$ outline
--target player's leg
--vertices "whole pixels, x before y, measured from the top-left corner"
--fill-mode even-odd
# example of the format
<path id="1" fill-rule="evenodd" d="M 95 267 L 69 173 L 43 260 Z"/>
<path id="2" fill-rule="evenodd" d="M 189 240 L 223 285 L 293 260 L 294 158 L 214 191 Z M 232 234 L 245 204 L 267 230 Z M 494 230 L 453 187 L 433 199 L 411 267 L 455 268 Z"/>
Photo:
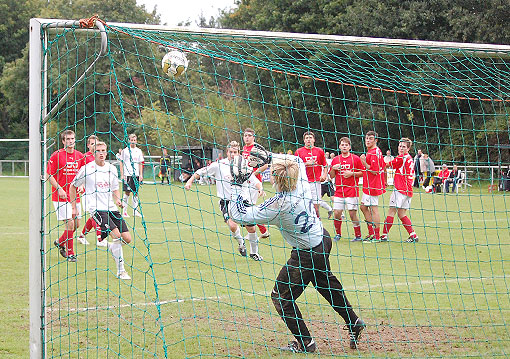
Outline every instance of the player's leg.
<path id="1" fill-rule="evenodd" d="M 371 241 L 374 237 L 374 231 L 372 217 L 371 207 L 369 204 L 370 202 L 367 195 L 363 194 L 362 199 L 362 203 L 360 206 L 360 208 L 364 216 L 366 224 L 367 224 L 368 235 L 363 239 L 366 241 Z"/>
<path id="2" fill-rule="evenodd" d="M 380 240 L 380 216 L 378 208 L 378 205 L 371 205 L 370 209 L 372 213 L 372 221 L 374 229 L 375 242 Z"/>
<path id="3" fill-rule="evenodd" d="M 355 237 L 351 240 L 354 241 L 360 241 L 362 240 L 361 233 L 361 224 L 357 214 L 357 204 L 354 209 L 350 208 L 349 209 L 349 215 L 351 219 L 353 226 Z M 356 200 L 358 199 L 356 198 L 352 198 Z"/>
<path id="4" fill-rule="evenodd" d="M 342 215 L 344 208 L 345 203 L 345 199 L 340 197 L 334 197 L 333 199 L 334 221 L 335 232 L 336 234 L 334 238 L 334 241 L 339 241 L 341 238 Z"/>
<path id="5" fill-rule="evenodd" d="M 271 294 L 271 298 L 276 309 L 282 319 L 296 339 L 296 343 L 289 343 L 289 346 L 281 349 L 293 351 L 315 351 L 315 344 L 303 319 L 300 311 L 295 301 L 302 293 L 311 279 L 313 272 L 302 267 L 302 261 L 307 261 L 306 256 L 310 257 L 307 262 L 311 262 L 311 258 L 310 251 L 301 251 L 299 254 L 297 250 L 293 249 L 290 258 L 285 266 L 283 266 L 278 275 L 273 289 Z"/>
<path id="6" fill-rule="evenodd" d="M 257 224 L 257 228 L 258 227 L 261 234 L 260 238 L 268 238 L 270 235 L 269 231 L 267 227 L 268 226 L 266 226 L 262 224 Z"/>
<path id="7" fill-rule="evenodd" d="M 107 213 L 109 224 L 109 226 L 111 229 L 110 235 L 112 239 L 112 243 L 109 245 L 109 249 L 116 263 L 117 267 L 117 277 L 120 279 L 131 279 L 125 269 L 124 264 L 124 259 L 122 246 L 125 244 L 130 243 L 132 239 L 127 226 L 125 222 L 122 218 L 119 212 L 101 212 L 103 213 Z"/>
<path id="8" fill-rule="evenodd" d="M 317 217 L 320 218 L 319 207 L 321 190 L 320 186 L 320 182 L 310 182 L 310 187 L 312 200 Z"/>
<path id="9" fill-rule="evenodd" d="M 392 226 L 394 221 L 394 217 L 397 212 L 397 208 L 393 206 L 392 207 L 391 199 L 390 202 L 390 207 L 388 210 L 387 216 L 385 220 L 383 229 L 383 233 L 380 240 L 384 241 L 388 240 L 388 233 Z"/>
<path id="10" fill-rule="evenodd" d="M 261 261 L 263 259 L 258 252 L 258 238 L 256 234 L 256 229 L 255 225 L 253 225 L 247 226 L 249 225 L 245 226 L 245 227 L 248 233 L 247 237 L 250 244 L 250 257 L 255 260 L 257 261 Z"/>
<path id="11" fill-rule="evenodd" d="M 130 178 L 132 178 L 128 176 L 123 184 L 123 197 L 122 201 L 123 213 L 123 217 L 129 217 L 127 210 L 128 208 L 128 200 L 131 193 L 131 190 L 129 185 L 128 184 Z"/>
<path id="12" fill-rule="evenodd" d="M 398 215 L 401 222 L 408 233 L 409 235 L 407 242 L 418 242 L 418 237 L 414 230 L 412 226 L 412 223 L 409 217 L 408 218 L 406 214 L 408 209 L 404 208 L 399 208 L 398 211 Z"/>

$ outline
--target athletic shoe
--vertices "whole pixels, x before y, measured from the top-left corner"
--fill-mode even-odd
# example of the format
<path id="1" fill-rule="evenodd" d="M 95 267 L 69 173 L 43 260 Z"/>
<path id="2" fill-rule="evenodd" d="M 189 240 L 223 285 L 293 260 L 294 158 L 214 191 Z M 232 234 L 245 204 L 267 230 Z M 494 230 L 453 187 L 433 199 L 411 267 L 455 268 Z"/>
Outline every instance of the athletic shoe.
<path id="1" fill-rule="evenodd" d="M 334 210 L 330 210 L 329 212 L 328 210 L 328 219 L 332 219 L 331 218 L 334 212 L 332 211 Z"/>
<path id="2" fill-rule="evenodd" d="M 74 255 L 70 255 L 67 257 L 67 261 L 70 262 L 77 262 L 77 258 L 76 255 L 72 254 Z"/>
<path id="3" fill-rule="evenodd" d="M 354 324 L 347 325 L 343 328 L 349 331 L 350 347 L 352 349 L 357 349 L 358 341 L 360 337 L 361 333 L 365 328 L 366 326 L 362 319 L 358 318 Z"/>
<path id="4" fill-rule="evenodd" d="M 83 234 L 79 235 L 81 236 L 77 236 L 79 237 L 77 238 L 80 243 L 84 245 L 89 245 L 89 242 L 88 242 Z"/>
<path id="5" fill-rule="evenodd" d="M 256 253 L 252 253 L 251 255 L 250 253 L 250 258 L 251 258 L 256 261 L 262 261 L 263 259 L 263 258 L 260 254 Z"/>
<path id="6" fill-rule="evenodd" d="M 341 237 L 341 236 L 340 234 L 336 234 L 334 238 L 332 239 L 336 242 L 340 241 Z"/>
<path id="7" fill-rule="evenodd" d="M 414 236 L 411 236 L 405 241 L 409 243 L 418 242 L 419 240 L 419 239 L 417 235 L 412 235 Z"/>
<path id="8" fill-rule="evenodd" d="M 97 247 L 107 247 L 108 245 L 108 241 L 106 240 L 99 241 L 99 239 L 96 244 Z"/>
<path id="9" fill-rule="evenodd" d="M 66 249 L 57 242 L 59 241 L 55 241 L 54 244 L 59 250 L 60 253 L 62 257 L 66 258 L 68 257 Z"/>
<path id="10" fill-rule="evenodd" d="M 361 241 L 367 242 L 371 242 L 375 237 L 374 235 L 368 235 Z"/>
<path id="11" fill-rule="evenodd" d="M 137 210 L 134 211 L 134 216 L 138 217 L 142 217 L 142 214 Z"/>
<path id="12" fill-rule="evenodd" d="M 128 211 L 124 211 L 122 215 L 122 216 L 126 218 L 130 217 L 127 212 Z"/>
<path id="13" fill-rule="evenodd" d="M 241 256 L 246 257 L 247 255 L 247 251 L 245 246 L 243 245 L 239 245 L 238 250 L 241 255 Z"/>
<path id="14" fill-rule="evenodd" d="M 358 242 L 363 240 L 363 238 L 361 237 L 355 237 L 355 238 L 350 241 L 353 242 Z"/>
<path id="15" fill-rule="evenodd" d="M 267 231 L 265 232 L 259 236 L 261 237 L 259 238 L 268 238 L 270 235 L 269 230 L 265 230 Z"/>
<path id="16" fill-rule="evenodd" d="M 388 240 L 388 236 L 384 234 L 380 237 L 380 241 L 383 242 L 389 241 Z"/>
<path id="17" fill-rule="evenodd" d="M 304 352 L 312 353 L 316 351 L 316 345 L 313 339 L 312 340 L 312 341 L 304 347 L 301 345 L 296 341 L 291 341 L 287 346 L 279 348 L 281 349 L 279 350 L 295 353 L 306 353 Z"/>
<path id="18" fill-rule="evenodd" d="M 127 272 L 125 271 L 123 271 L 117 274 L 117 278 L 124 280 L 130 280 L 131 278 Z"/>

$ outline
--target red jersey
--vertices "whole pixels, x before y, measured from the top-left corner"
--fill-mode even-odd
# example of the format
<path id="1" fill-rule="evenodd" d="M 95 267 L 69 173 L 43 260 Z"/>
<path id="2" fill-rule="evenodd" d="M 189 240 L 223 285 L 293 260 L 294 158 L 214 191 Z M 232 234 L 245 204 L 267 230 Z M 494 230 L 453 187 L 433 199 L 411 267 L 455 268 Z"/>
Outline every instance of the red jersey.
<path id="1" fill-rule="evenodd" d="M 47 169 L 47 173 L 55 178 L 57 182 L 65 191 L 67 195 L 67 199 L 63 199 L 58 196 L 58 190 L 52 186 L 52 201 L 59 202 L 69 202 L 69 186 L 81 167 L 85 165 L 85 156 L 80 152 L 76 150 L 69 154 L 65 149 L 60 149 L 52 154 L 48 162 Z M 79 202 L 79 196 L 77 196 L 77 202 Z"/>
<path id="2" fill-rule="evenodd" d="M 385 193 L 385 184 L 384 173 L 385 165 L 383 155 L 381 151 L 377 146 L 368 151 L 366 155 L 366 163 L 370 166 L 370 170 L 366 169 L 363 173 L 363 193 L 372 196 L 378 196 Z M 375 171 L 375 174 L 369 171 Z"/>
<path id="3" fill-rule="evenodd" d="M 90 151 L 89 151 L 84 154 L 85 158 L 85 164 L 87 164 L 91 162 L 95 161 L 95 157 L 93 153 Z"/>
<path id="4" fill-rule="evenodd" d="M 437 177 L 441 178 L 442 182 L 443 182 L 449 177 L 450 173 L 451 172 L 448 169 L 440 171 L 439 176 Z"/>
<path id="5" fill-rule="evenodd" d="M 305 163 L 309 160 L 314 160 L 315 165 L 309 166 L 305 164 L 306 168 L 307 177 L 309 182 L 316 182 L 320 181 L 321 176 L 323 168 L 327 166 L 325 155 L 323 150 L 317 147 L 310 148 L 302 147 L 296 150 L 295 155 L 301 158 Z"/>
<path id="6" fill-rule="evenodd" d="M 254 145 L 250 145 L 250 146 L 245 145 L 243 148 L 242 155 L 245 159 L 248 159 L 249 156 L 252 149 L 253 149 Z M 255 175 L 256 178 L 262 182 L 262 174 L 259 173 Z"/>
<path id="7" fill-rule="evenodd" d="M 414 167 L 414 160 L 409 154 L 397 156 L 394 160 L 389 163 L 389 166 L 395 169 L 394 181 L 394 185 L 395 189 L 404 195 L 409 197 L 413 196 Z"/>
<path id="8" fill-rule="evenodd" d="M 343 198 L 350 197 L 359 197 L 359 188 L 358 184 L 359 178 L 354 176 L 346 178 L 341 175 L 346 171 L 359 172 L 363 171 L 364 167 L 358 155 L 350 154 L 346 158 L 341 155 L 336 156 L 332 161 L 331 166 L 338 164 L 340 164 L 340 170 L 335 170 L 335 180 L 336 190 L 334 196 Z"/>

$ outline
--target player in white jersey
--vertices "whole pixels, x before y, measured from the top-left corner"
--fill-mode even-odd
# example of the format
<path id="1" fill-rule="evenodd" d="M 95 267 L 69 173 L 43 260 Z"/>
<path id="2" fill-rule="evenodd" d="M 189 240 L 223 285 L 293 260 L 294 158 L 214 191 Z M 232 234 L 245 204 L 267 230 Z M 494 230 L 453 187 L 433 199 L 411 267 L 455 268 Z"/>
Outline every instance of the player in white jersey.
<path id="1" fill-rule="evenodd" d="M 123 217 L 129 217 L 128 212 L 127 214 L 128 201 L 131 191 L 133 194 L 132 203 L 134 215 L 140 217 L 142 216 L 138 208 L 139 204 L 138 193 L 140 184 L 143 182 L 143 174 L 144 156 L 140 148 L 137 147 L 137 136 L 134 134 L 129 134 L 129 146 L 122 150 L 120 158 L 120 170 L 121 176 L 124 182 L 123 189 L 124 193 L 123 198 Z"/>
<path id="2" fill-rule="evenodd" d="M 117 206 L 121 207 L 122 203 L 120 199 L 119 182 L 116 167 L 111 164 L 106 162 L 107 150 L 107 145 L 103 142 L 95 142 L 94 151 L 95 160 L 82 167 L 72 182 L 70 188 L 70 196 L 73 214 L 78 213 L 76 201 L 76 193 L 78 187 L 83 186 L 88 200 L 87 209 L 96 222 L 100 226 L 102 241 L 109 235 L 112 237 L 113 241 L 108 247 L 117 265 L 117 277 L 120 279 L 131 279 L 124 267 L 122 244 L 131 242 L 131 237 L 126 224 L 121 216 Z"/>
<path id="3" fill-rule="evenodd" d="M 267 223 L 278 226 L 284 239 L 293 247 L 290 258 L 278 274 L 271 296 L 276 309 L 296 339 L 280 349 L 295 352 L 314 352 L 316 347 L 299 309 L 296 301 L 310 282 L 344 320 L 350 337 L 350 345 L 353 349 L 357 348 L 359 336 L 365 325 L 353 310 L 339 281 L 331 271 L 329 259 L 332 243 L 329 233 L 325 230 L 316 214 L 309 187 L 300 185 L 306 177 L 306 172 L 300 174 L 300 164 L 290 159 L 279 160 L 273 158 L 271 169 L 271 181 L 276 191 L 276 195 L 258 206 L 246 207 L 240 186 L 244 178 L 233 178 L 232 198 L 229 205 L 229 214 L 237 223 Z"/>
<path id="4" fill-rule="evenodd" d="M 240 155 L 240 147 L 239 143 L 235 141 L 231 141 L 227 146 L 227 158 L 214 162 L 209 165 L 198 170 L 189 178 L 184 187 L 186 190 L 190 190 L 193 183 L 196 179 L 203 177 L 208 177 L 216 180 L 217 197 L 220 198 L 219 205 L 225 221 L 233 234 L 233 236 L 238 242 L 238 247 L 239 253 L 243 256 L 247 256 L 247 251 L 245 245 L 243 236 L 241 235 L 239 226 L 229 218 L 228 211 L 228 203 L 231 197 L 231 183 L 230 162 L 234 156 Z M 258 252 L 258 239 L 256 233 L 255 225 L 246 225 L 246 229 L 248 233 L 248 240 L 250 243 L 250 257 L 258 261 L 263 259 Z M 251 176 L 249 180 L 258 181 L 255 176 Z M 247 192 L 248 185 L 246 183 L 245 190 Z"/>

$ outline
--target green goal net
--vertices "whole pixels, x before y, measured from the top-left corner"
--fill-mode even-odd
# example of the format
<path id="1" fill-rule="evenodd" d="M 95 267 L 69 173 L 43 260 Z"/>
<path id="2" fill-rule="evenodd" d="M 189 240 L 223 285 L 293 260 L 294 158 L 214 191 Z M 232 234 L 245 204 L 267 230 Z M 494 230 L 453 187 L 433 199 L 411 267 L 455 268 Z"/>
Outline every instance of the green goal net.
<path id="1" fill-rule="evenodd" d="M 253 128 L 258 142 L 273 153 L 293 153 L 303 145 L 303 132 L 314 131 L 317 147 L 337 155 L 341 137 L 350 137 L 353 154 L 366 154 L 365 134 L 376 130 L 381 151 L 396 156 L 400 138 L 411 138 L 413 158 L 419 149 L 435 163 L 428 172 L 419 175 L 408 215 L 420 241 L 407 243 L 408 234 L 397 217 L 387 242 L 350 242 L 354 235 L 349 217 L 343 220 L 342 240 L 333 243 L 330 258 L 332 271 L 341 282 L 354 309 L 367 324 L 356 349 L 350 349 L 344 322 L 311 284 L 296 301 L 317 345 L 317 357 L 508 357 L 510 353 L 510 227 L 509 215 L 510 115 L 510 46 L 501 46 L 204 29 L 173 29 L 148 25 L 105 24 L 103 31 L 81 28 L 75 22 L 41 21 L 36 35 L 40 42 L 40 111 L 31 124 L 40 133 L 40 172 L 30 174 L 42 179 L 40 203 L 40 256 L 30 264 L 42 268 L 38 280 L 42 290 L 40 338 L 42 355 L 47 358 L 178 358 L 211 357 L 246 358 L 293 357 L 279 348 L 294 339 L 272 304 L 271 293 L 275 279 L 292 250 L 275 226 L 269 226 L 270 237 L 258 239 L 262 262 L 241 256 L 235 239 L 223 219 L 213 181 L 203 178 L 186 191 L 183 182 L 193 171 L 226 156 L 226 145 L 231 141 L 243 142 L 243 129 Z M 143 181 L 138 190 L 139 203 L 126 202 L 130 216 L 125 219 L 133 241 L 123 246 L 125 267 L 131 280 L 118 280 L 116 264 L 106 247 L 97 246 L 93 229 L 87 237 L 88 246 L 77 241 L 89 214 L 84 214 L 73 236 L 77 262 L 66 261 L 53 244 L 66 230 L 64 222 L 57 220 L 49 183 L 44 175 L 50 155 L 63 146 L 59 136 L 67 129 L 76 133 L 76 149 L 86 153 L 87 138 L 93 134 L 108 145 L 108 161 L 119 167 L 118 151 L 129 146 L 129 134 L 135 133 L 144 156 Z M 187 55 L 187 71 L 175 78 L 162 72 L 162 57 L 173 49 Z M 433 186 L 443 165 L 457 165 L 461 176 L 447 194 L 443 185 Z M 387 191 L 379 200 L 381 223 L 385 220 L 394 183 L 388 172 Z M 320 208 L 322 224 L 331 234 L 336 232 L 327 210 Z M 269 182 L 262 183 L 268 199 L 276 193 Z M 363 238 L 368 230 L 360 211 Z M 161 164 L 162 151 L 167 150 L 168 163 Z M 162 165 L 167 169 L 168 183 L 162 173 Z M 332 206 L 330 197 L 322 199 Z"/>

